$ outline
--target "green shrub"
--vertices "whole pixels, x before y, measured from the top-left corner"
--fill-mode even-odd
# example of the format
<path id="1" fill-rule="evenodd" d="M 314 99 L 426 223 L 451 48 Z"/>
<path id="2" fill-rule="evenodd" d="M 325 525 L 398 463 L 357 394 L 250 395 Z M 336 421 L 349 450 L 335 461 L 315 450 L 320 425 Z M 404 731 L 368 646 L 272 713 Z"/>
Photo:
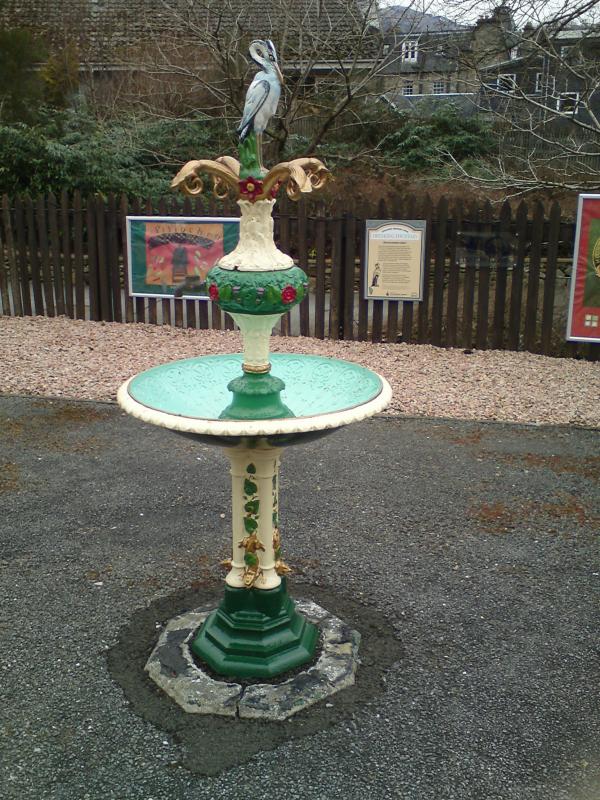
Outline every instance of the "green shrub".
<path id="1" fill-rule="evenodd" d="M 429 116 L 418 116 L 407 113 L 401 114 L 397 130 L 387 135 L 381 146 L 390 162 L 407 171 L 422 172 L 431 170 L 447 162 L 448 153 L 459 162 L 469 159 L 483 158 L 491 153 L 494 147 L 494 139 L 488 121 L 479 116 L 466 116 L 454 104 L 449 103 L 439 107 Z"/>
<path id="2" fill-rule="evenodd" d="M 361 111 L 360 118 L 347 116 L 339 128 L 332 130 L 328 142 L 320 147 L 319 151 L 333 165 L 353 160 L 357 154 L 363 152 L 382 167 L 400 170 L 409 173 L 425 173 L 435 171 L 446 165 L 449 153 L 459 162 L 484 158 L 493 151 L 495 138 L 489 122 L 481 116 L 465 116 L 463 112 L 450 102 L 431 110 L 426 107 L 403 111 L 396 111 L 391 108 L 372 104 Z"/>
<path id="3" fill-rule="evenodd" d="M 202 119 L 182 122 L 177 120 L 146 120 L 129 117 L 101 124 L 83 110 L 66 112 L 46 111 L 36 124 L 0 125 L 0 151 L 4 154 L 0 166 L 0 191 L 11 194 L 27 192 L 33 196 L 51 191 L 56 193 L 78 189 L 84 193 L 125 193 L 130 196 L 156 198 L 168 192 L 170 181 L 180 165 L 185 161 L 214 153 L 227 136 L 221 121 Z"/>

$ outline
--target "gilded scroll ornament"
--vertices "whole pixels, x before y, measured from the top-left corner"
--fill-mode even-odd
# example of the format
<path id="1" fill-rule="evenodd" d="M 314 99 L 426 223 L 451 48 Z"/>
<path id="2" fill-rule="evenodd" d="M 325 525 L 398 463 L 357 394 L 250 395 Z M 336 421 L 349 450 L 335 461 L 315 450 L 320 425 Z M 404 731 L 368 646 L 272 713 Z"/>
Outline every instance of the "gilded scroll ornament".
<path id="1" fill-rule="evenodd" d="M 318 158 L 300 158 L 280 163 L 271 168 L 263 178 L 249 177 L 240 180 L 240 163 L 232 157 L 224 156 L 213 161 L 207 159 L 190 161 L 185 164 L 172 181 L 171 187 L 191 196 L 202 195 L 204 188 L 203 173 L 212 176 L 212 191 L 218 199 L 224 199 L 230 192 L 235 199 L 244 199 L 253 203 L 260 200 L 273 199 L 281 187 L 285 185 L 288 197 L 293 200 L 299 200 L 301 195 L 322 189 L 331 177 L 331 173 Z"/>
<path id="2" fill-rule="evenodd" d="M 257 551 L 266 551 L 255 532 L 240 541 L 238 547 L 245 549 L 244 561 L 246 565 L 243 574 L 243 580 L 245 588 L 251 588 L 262 573 L 259 562 Z"/>
<path id="3" fill-rule="evenodd" d="M 275 561 L 275 570 L 280 577 L 289 574 L 292 570 L 281 557 L 281 536 L 278 528 L 275 528 L 273 534 L 273 546 Z"/>

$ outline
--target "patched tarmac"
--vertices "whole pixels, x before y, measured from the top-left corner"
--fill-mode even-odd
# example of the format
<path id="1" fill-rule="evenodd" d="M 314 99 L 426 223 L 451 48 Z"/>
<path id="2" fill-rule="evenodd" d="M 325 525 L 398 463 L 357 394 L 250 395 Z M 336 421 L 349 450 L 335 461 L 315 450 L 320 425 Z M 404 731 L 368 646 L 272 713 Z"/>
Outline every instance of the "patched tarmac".
<path id="1" fill-rule="evenodd" d="M 600 793 L 599 632 L 600 435 L 594 430 L 384 417 L 347 427 L 320 441 L 287 449 L 283 456 L 280 495 L 284 556 L 295 568 L 290 593 L 318 602 L 360 630 L 362 663 L 355 686 L 281 724 L 207 718 L 191 720 L 144 676 L 143 665 L 166 619 L 219 595 L 220 562 L 230 548 L 228 464 L 219 450 L 133 420 L 113 405 L 2 396 L 0 406 L 0 797 L 7 800 L 216 800 L 243 797 L 309 800 L 386 800 L 598 800 Z"/>

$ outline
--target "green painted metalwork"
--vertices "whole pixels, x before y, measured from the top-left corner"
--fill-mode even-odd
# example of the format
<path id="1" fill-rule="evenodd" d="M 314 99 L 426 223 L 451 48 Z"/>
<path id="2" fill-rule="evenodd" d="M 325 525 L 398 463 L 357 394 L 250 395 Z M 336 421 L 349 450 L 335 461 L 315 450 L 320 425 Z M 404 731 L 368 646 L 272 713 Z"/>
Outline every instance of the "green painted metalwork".
<path id="1" fill-rule="evenodd" d="M 210 615 L 195 637 L 191 645 L 192 652 L 200 659 L 221 675 L 239 678 L 270 678 L 304 664 L 314 656 L 318 638 L 318 629 L 297 612 L 293 601 L 287 593 L 286 582 L 283 577 L 281 585 L 275 589 L 265 590 L 226 587 L 224 599 L 218 609 Z"/>
<path id="2" fill-rule="evenodd" d="M 247 271 L 223 269 L 217 266 L 211 269 L 207 276 L 208 296 L 224 310 L 230 312 L 256 315 L 282 313 L 288 311 L 305 297 L 308 286 L 307 274 L 300 268 L 295 266 L 284 270 L 262 271 Z"/>
<path id="3" fill-rule="evenodd" d="M 260 166 L 260 159 L 256 134 L 251 131 L 244 141 L 239 143 L 238 150 L 240 162 L 240 171 L 239 176 L 241 180 L 251 177 L 264 176 L 268 171 Z"/>
<path id="4" fill-rule="evenodd" d="M 195 419 L 218 420 L 232 400 L 226 385 L 242 373 L 243 356 L 239 354 L 201 357 L 172 362 L 152 368 L 134 377 L 129 385 L 129 395 L 139 403 L 155 410 Z M 371 401 L 382 392 L 382 382 L 377 374 L 357 364 L 340 360 L 308 355 L 271 354 L 272 372 L 286 384 L 280 398 L 295 418 L 316 416 L 342 411 Z"/>
<path id="5" fill-rule="evenodd" d="M 285 386 L 284 382 L 279 378 L 270 374 L 254 374 L 248 373 L 233 379 L 229 383 L 227 388 L 232 392 L 233 398 L 231 402 L 220 415 L 220 419 L 258 420 L 287 418 L 295 416 L 281 400 L 280 395 Z"/>

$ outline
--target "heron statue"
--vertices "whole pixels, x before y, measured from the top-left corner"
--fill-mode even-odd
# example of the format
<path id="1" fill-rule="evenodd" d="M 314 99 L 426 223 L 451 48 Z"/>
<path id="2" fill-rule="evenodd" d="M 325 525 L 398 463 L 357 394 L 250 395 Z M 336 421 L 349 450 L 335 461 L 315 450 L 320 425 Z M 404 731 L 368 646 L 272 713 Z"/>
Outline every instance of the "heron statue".
<path id="1" fill-rule="evenodd" d="M 255 40 L 250 44 L 249 51 L 251 57 L 261 68 L 254 78 L 247 91 L 242 119 L 237 130 L 241 146 L 255 133 L 258 164 L 261 175 L 266 173 L 262 159 L 262 136 L 271 118 L 276 112 L 281 92 L 283 77 L 277 62 L 276 49 L 270 40 Z"/>

